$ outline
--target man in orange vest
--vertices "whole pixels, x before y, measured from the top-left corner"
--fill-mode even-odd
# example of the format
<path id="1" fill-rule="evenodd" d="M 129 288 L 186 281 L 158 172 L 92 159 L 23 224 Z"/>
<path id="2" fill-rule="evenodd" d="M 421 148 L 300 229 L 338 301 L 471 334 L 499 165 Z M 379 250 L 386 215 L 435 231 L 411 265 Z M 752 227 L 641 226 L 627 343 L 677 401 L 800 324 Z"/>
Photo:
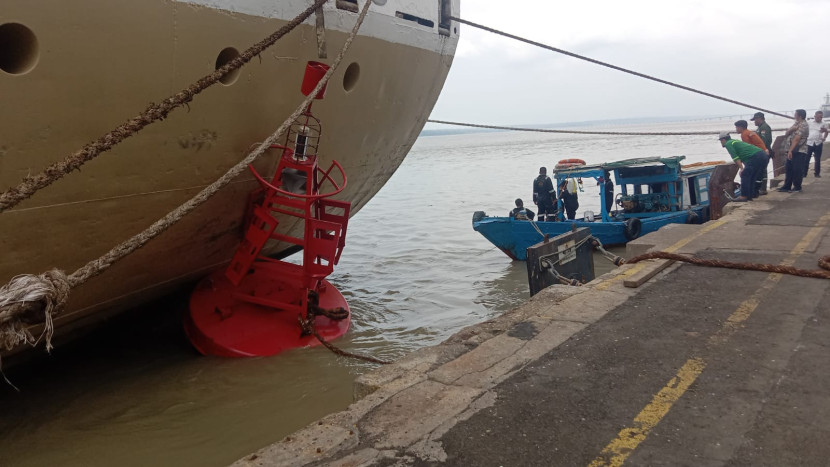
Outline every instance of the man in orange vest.
<path id="1" fill-rule="evenodd" d="M 751 144 L 765 151 L 768 157 L 767 160 L 767 164 L 757 170 L 757 177 L 755 191 L 760 195 L 767 195 L 767 187 L 766 185 L 769 157 L 771 153 L 768 147 L 757 133 L 748 129 L 748 123 L 744 120 L 739 120 L 734 123 L 736 132 L 740 134 L 742 142 Z"/>

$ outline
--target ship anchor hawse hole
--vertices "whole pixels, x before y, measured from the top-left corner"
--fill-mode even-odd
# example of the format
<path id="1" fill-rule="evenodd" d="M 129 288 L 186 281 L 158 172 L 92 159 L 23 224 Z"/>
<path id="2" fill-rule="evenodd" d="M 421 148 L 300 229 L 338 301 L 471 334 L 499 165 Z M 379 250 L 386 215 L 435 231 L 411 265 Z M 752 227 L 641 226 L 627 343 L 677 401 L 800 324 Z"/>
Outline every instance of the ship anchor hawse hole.
<path id="1" fill-rule="evenodd" d="M 227 47 L 221 51 L 217 57 L 215 64 L 215 69 L 217 70 L 239 56 L 238 50 L 232 47 Z M 241 72 L 240 68 L 231 71 L 219 80 L 222 85 L 229 86 L 236 82 Z"/>
<path id="2" fill-rule="evenodd" d="M 5 23 L 0 26 L 0 70 L 6 73 L 14 75 L 19 75 L 27 73 L 33 69 L 37 65 L 39 58 L 39 43 L 37 38 L 33 31 L 24 25 L 17 23 Z"/>

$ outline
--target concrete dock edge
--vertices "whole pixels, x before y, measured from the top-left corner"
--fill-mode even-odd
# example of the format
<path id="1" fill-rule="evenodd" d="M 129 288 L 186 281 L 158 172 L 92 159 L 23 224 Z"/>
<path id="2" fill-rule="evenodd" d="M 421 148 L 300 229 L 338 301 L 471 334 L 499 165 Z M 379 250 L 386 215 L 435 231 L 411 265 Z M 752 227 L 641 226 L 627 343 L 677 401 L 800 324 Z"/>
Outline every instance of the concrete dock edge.
<path id="1" fill-rule="evenodd" d="M 604 317 L 610 312 L 644 291 L 659 286 L 662 278 L 683 266 L 660 260 L 652 260 L 638 264 L 622 266 L 581 287 L 558 285 L 547 288 L 520 306 L 491 320 L 465 328 L 437 346 L 421 349 L 393 363 L 361 376 L 355 381 L 355 402 L 342 412 L 332 414 L 281 440 L 237 461 L 234 466 L 291 465 L 407 465 L 420 462 L 439 463 L 447 461 L 447 453 L 439 439 L 458 423 L 495 404 L 500 396 L 494 388 Z M 714 250 L 741 252 L 756 248 L 741 240 L 752 235 L 757 242 L 775 242 L 782 231 L 797 238 L 810 229 L 807 225 L 792 225 L 783 217 L 776 229 L 752 221 L 754 216 L 776 209 L 779 202 L 794 194 L 772 193 L 753 202 L 728 205 L 725 216 L 716 224 L 673 225 L 631 242 L 628 247 L 630 256 L 660 249 L 690 254 Z M 827 231 L 826 225 L 819 236 L 807 247 L 817 252 Z M 805 179 L 805 192 L 822 186 L 820 179 Z M 822 205 L 816 208 L 816 219 L 830 210 Z"/>

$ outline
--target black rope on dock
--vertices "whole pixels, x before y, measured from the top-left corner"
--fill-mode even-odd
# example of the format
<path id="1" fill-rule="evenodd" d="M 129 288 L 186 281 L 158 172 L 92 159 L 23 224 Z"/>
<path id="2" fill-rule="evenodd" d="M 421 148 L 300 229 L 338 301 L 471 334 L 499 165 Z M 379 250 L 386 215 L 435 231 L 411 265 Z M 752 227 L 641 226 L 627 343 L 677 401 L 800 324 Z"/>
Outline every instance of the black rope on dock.
<path id="1" fill-rule="evenodd" d="M 481 25 L 470 21 L 455 17 L 450 17 L 451 20 L 519 41 L 562 54 L 620 71 L 681 89 L 745 107 L 755 110 L 759 110 L 770 114 L 792 119 L 793 117 L 754 105 L 730 99 L 665 80 L 624 68 L 594 59 L 588 57 L 540 43 Z"/>

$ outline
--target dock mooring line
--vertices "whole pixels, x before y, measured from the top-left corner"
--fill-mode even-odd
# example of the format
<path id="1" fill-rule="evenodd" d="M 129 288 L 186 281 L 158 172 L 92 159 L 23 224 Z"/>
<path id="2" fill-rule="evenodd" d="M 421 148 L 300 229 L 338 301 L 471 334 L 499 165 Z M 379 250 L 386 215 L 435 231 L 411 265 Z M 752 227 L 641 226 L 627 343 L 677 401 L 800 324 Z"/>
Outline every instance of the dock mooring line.
<path id="1" fill-rule="evenodd" d="M 466 25 L 522 42 L 599 65 L 627 73 L 636 76 L 709 97 L 749 108 L 755 110 L 759 110 L 770 114 L 792 119 L 793 117 L 777 112 L 757 106 L 720 96 L 662 79 L 624 68 L 561 49 L 524 38 L 456 17 L 451 16 L 450 19 Z"/>
<path id="2" fill-rule="evenodd" d="M 684 262 L 701 266 L 715 267 L 744 270 L 750 270 L 791 275 L 803 277 L 815 278 L 830 279 L 830 255 L 822 257 L 818 260 L 819 270 L 808 270 L 794 267 L 790 265 L 779 265 L 755 263 L 734 262 L 712 259 L 706 259 L 661 251 L 648 253 L 634 257 L 625 261 L 625 264 L 631 264 L 650 259 L 666 259 Z"/>
<path id="3" fill-rule="evenodd" d="M 548 133 L 571 134 L 594 135 L 638 136 L 684 136 L 707 135 L 715 135 L 720 133 L 716 131 L 675 132 L 634 132 L 612 131 L 571 130 L 553 129 L 531 128 L 503 126 L 467 123 L 428 119 L 427 122 L 434 123 L 459 126 L 488 129 Z M 775 131 L 785 131 L 782 129 L 776 129 Z"/>

